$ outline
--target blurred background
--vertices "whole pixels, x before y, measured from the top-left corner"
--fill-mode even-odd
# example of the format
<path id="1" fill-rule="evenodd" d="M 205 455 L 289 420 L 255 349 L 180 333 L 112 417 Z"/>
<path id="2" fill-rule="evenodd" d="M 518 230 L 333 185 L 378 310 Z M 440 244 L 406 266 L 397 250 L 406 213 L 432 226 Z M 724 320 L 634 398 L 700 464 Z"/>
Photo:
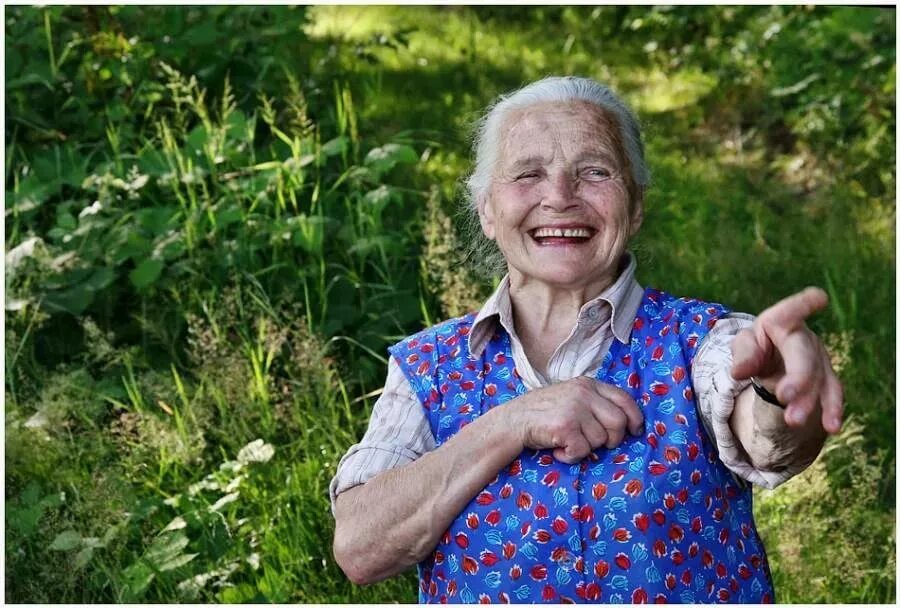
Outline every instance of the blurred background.
<path id="1" fill-rule="evenodd" d="M 468 169 L 470 124 L 496 95 L 549 74 L 583 74 L 607 82 L 632 104 L 643 122 L 653 183 L 646 199 L 646 222 L 635 246 L 640 283 L 756 312 L 811 283 L 827 289 L 832 305 L 812 321 L 845 385 L 847 423 L 808 472 L 774 491 L 756 491 L 755 509 L 782 602 L 885 602 L 895 601 L 895 11 L 871 7 L 261 7 L 15 7 L 5 9 L 5 471 L 5 596 L 7 602 L 413 602 L 415 573 L 365 589 L 349 584 L 333 562 L 327 485 L 343 452 L 361 436 L 386 374 L 386 346 L 433 322 L 475 309 L 493 285 L 473 278 L 464 264 L 458 210 L 460 180 Z"/>

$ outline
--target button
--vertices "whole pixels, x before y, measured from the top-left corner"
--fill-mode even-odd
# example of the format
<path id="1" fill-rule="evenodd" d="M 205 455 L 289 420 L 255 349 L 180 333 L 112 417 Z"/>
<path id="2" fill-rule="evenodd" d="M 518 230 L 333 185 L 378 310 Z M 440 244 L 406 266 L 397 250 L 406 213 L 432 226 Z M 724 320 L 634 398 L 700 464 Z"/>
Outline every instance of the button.
<path id="1" fill-rule="evenodd" d="M 599 316 L 599 312 L 598 307 L 595 306 L 588 309 L 588 315 L 591 319 L 595 319 Z"/>

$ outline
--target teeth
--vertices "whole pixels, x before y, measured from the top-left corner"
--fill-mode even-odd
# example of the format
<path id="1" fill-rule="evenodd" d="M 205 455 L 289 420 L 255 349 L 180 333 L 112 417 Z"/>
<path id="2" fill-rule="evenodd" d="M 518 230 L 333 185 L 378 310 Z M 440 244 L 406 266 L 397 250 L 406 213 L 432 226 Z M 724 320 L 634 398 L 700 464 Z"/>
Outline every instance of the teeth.
<path id="1" fill-rule="evenodd" d="M 534 231 L 534 238 L 553 237 L 584 238 L 590 238 L 590 230 L 583 228 L 560 229 L 558 228 L 539 228 Z"/>

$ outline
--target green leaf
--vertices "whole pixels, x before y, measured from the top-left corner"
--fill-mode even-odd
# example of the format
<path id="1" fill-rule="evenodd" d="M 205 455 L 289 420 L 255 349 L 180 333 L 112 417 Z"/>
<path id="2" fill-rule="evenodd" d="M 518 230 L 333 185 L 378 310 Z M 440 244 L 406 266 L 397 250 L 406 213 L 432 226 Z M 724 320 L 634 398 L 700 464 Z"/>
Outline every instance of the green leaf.
<path id="1" fill-rule="evenodd" d="M 345 136 L 339 136 L 322 145 L 321 151 L 327 156 L 334 156 L 345 152 L 349 143 L 349 139 Z"/>
<path id="2" fill-rule="evenodd" d="M 99 291 L 105 288 L 114 281 L 116 277 L 114 269 L 109 267 L 101 267 L 96 269 L 90 277 L 85 281 L 84 286 L 87 289 L 93 291 Z"/>
<path id="3" fill-rule="evenodd" d="M 162 261 L 157 259 L 150 258 L 143 261 L 133 270 L 129 274 L 129 278 L 134 286 L 140 289 L 147 288 L 158 280 L 161 274 L 164 265 Z"/>
<path id="4" fill-rule="evenodd" d="M 168 231 L 174 224 L 174 216 L 178 213 L 178 209 L 170 206 L 164 207 L 152 207 L 141 209 L 137 214 L 137 218 L 140 226 L 149 231 L 155 235 L 159 235 Z"/>
<path id="5" fill-rule="evenodd" d="M 73 560 L 73 565 L 76 570 L 83 568 L 91 559 L 93 555 L 94 548 L 90 546 L 85 547 L 76 554 Z"/>
<path id="6" fill-rule="evenodd" d="M 190 562 L 198 555 L 196 552 L 191 554 L 180 554 L 158 565 L 158 569 L 163 572 L 166 571 L 173 570 Z"/>
<path id="7" fill-rule="evenodd" d="M 159 568 L 164 564 L 174 559 L 180 555 L 182 550 L 188 545 L 189 541 L 188 537 L 182 532 L 168 533 L 155 539 L 144 555 L 145 559 Z"/>
<path id="8" fill-rule="evenodd" d="M 155 576 L 153 569 L 141 560 L 131 565 L 123 571 L 123 585 L 121 601 L 126 602 L 133 602 L 139 600 Z"/>
<path id="9" fill-rule="evenodd" d="M 82 540 L 81 535 L 77 532 L 73 530 L 66 530 L 57 535 L 48 548 L 55 551 L 70 551 L 81 546 Z"/>
<path id="10" fill-rule="evenodd" d="M 397 199 L 397 194 L 396 190 L 385 185 L 382 185 L 377 188 L 366 193 L 363 200 L 368 204 L 380 208 L 384 207 L 392 200 Z"/>
<path id="11" fill-rule="evenodd" d="M 90 291 L 83 285 L 79 284 L 64 290 L 58 291 L 52 291 L 44 295 L 42 302 L 42 306 L 47 310 L 53 312 L 65 311 L 75 315 L 81 315 L 94 299 L 94 292 Z"/>

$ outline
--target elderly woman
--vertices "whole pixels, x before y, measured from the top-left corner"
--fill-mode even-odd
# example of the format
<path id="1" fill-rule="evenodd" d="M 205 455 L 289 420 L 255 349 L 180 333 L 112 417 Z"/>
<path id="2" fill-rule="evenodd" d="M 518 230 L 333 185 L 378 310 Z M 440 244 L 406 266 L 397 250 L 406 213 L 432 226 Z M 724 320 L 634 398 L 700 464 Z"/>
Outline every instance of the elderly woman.
<path id="1" fill-rule="evenodd" d="M 547 78 L 500 99 L 483 119 L 476 143 L 476 167 L 469 181 L 470 201 L 484 234 L 500 251 L 509 272 L 479 312 L 432 326 L 392 347 L 386 388 L 375 407 L 366 436 L 342 460 L 331 488 L 336 526 L 334 556 L 351 581 L 362 584 L 382 580 L 418 563 L 421 602 L 772 602 L 772 579 L 752 515 L 751 484 L 773 487 L 806 467 L 818 453 L 827 434 L 840 431 L 843 393 L 820 343 L 803 321 L 828 303 L 824 291 L 812 287 L 775 304 L 755 318 L 713 303 L 678 297 L 638 285 L 628 243 L 641 227 L 647 174 L 638 124 L 630 110 L 605 86 L 582 78 Z"/>

